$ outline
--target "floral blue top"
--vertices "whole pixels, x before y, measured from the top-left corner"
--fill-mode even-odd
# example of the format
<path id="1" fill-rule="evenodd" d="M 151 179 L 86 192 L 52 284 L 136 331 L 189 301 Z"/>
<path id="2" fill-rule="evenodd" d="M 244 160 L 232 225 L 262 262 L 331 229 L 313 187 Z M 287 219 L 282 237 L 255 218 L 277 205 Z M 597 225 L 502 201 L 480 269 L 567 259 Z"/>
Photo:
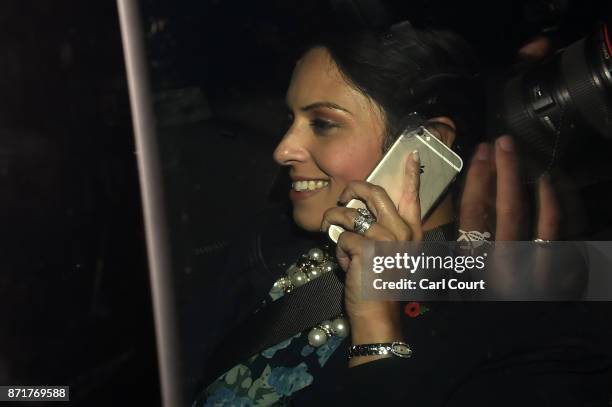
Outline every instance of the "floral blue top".
<path id="1" fill-rule="evenodd" d="M 316 375 L 324 366 L 332 354 L 340 345 L 346 337 L 331 336 L 324 345 L 316 348 L 311 346 L 308 341 L 308 331 L 298 334 L 253 356 L 243 363 L 236 365 L 207 387 L 200 397 L 193 403 L 192 407 L 253 406 L 288 405 L 289 400 L 292 395 L 312 384 Z M 281 297 L 278 292 L 272 290 L 269 294 L 273 301 Z"/>

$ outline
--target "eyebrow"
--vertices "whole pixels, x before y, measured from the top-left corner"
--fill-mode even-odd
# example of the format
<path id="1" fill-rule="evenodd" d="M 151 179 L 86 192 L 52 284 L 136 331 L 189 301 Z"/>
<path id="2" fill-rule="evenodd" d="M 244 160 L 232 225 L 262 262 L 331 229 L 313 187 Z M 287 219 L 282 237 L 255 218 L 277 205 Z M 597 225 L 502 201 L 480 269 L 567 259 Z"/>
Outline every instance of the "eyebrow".
<path id="1" fill-rule="evenodd" d="M 301 107 L 300 111 L 301 110 L 305 112 L 311 110 L 319 108 L 324 108 L 338 110 L 348 113 L 352 115 L 352 113 L 348 110 L 332 102 L 323 101 L 321 102 L 317 102 Z"/>

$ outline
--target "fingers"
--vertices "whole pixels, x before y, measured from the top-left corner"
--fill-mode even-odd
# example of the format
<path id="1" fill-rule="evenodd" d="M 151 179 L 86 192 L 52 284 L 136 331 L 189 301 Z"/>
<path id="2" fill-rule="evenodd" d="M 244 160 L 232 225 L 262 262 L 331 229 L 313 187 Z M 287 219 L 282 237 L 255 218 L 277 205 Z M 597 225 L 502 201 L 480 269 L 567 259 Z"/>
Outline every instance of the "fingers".
<path id="1" fill-rule="evenodd" d="M 412 232 L 412 240 L 422 240 L 422 226 L 420 202 L 419 196 L 420 180 L 420 158 L 416 149 L 406 161 L 403 193 L 398 204 L 398 213 L 402 219 L 406 222 Z"/>
<path id="2" fill-rule="evenodd" d="M 496 186 L 495 204 L 496 216 L 495 230 L 496 240 L 502 241 L 530 239 L 525 195 L 520 177 L 519 160 L 514 143 L 509 136 L 501 136 L 495 144 L 494 150 L 486 144 L 479 145 L 469 167 L 460 205 L 460 228 L 467 231 L 494 231 L 487 226 L 489 209 L 493 206 L 489 202 L 493 194 L 493 186 Z M 543 177 L 538 183 L 538 208 L 535 237 L 545 240 L 555 240 L 559 238 L 560 206 L 548 177 Z"/>
<path id="3" fill-rule="evenodd" d="M 387 229 L 395 236 L 396 240 L 422 240 L 420 203 L 419 198 L 420 164 L 417 150 L 407 157 L 404 169 L 404 186 L 397 207 L 382 187 L 364 182 L 350 182 L 339 198 L 340 202 L 347 202 L 352 199 L 362 200 L 377 219 L 377 224 Z"/>
<path id="4" fill-rule="evenodd" d="M 345 284 L 345 302 L 349 316 L 353 314 L 351 310 L 355 304 L 362 304 L 361 291 L 362 290 L 361 277 L 362 257 L 366 239 L 361 236 L 351 232 L 345 231 L 340 236 L 337 243 L 336 254 L 339 264 L 346 273 Z M 352 308 L 349 304 L 353 304 Z"/>
<path id="5" fill-rule="evenodd" d="M 346 187 L 339 198 L 339 203 L 346 203 L 353 199 L 360 200 L 364 202 L 371 213 L 375 216 L 378 221 L 382 221 L 385 216 L 389 218 L 396 212 L 395 205 L 382 187 L 363 181 L 353 181 L 348 183 Z"/>
<path id="6" fill-rule="evenodd" d="M 496 240 L 521 240 L 524 234 L 525 228 L 525 213 L 524 202 L 519 173 L 519 163 L 514 144 L 512 140 L 509 136 L 502 136 L 495 142 L 495 155 L 497 175 L 496 218 Z"/>
<path id="7" fill-rule="evenodd" d="M 341 195 L 339 199 L 341 203 L 347 202 L 354 198 L 364 202 L 371 213 L 375 216 L 377 225 L 386 229 L 392 233 L 396 240 L 411 240 L 412 236 L 411 230 L 398 213 L 395 205 L 382 187 L 365 182 L 358 181 L 354 181 L 347 184 L 346 188 Z M 351 222 L 349 230 L 354 230 L 353 225 Z"/>
<path id="8" fill-rule="evenodd" d="M 357 256 L 361 254 L 361 250 L 364 242 L 364 238 L 356 233 L 350 232 L 343 232 L 340 236 L 337 243 L 337 254 L 340 253 L 344 256 L 352 257 Z"/>
<path id="9" fill-rule="evenodd" d="M 532 269 L 532 280 L 537 293 L 545 298 L 557 299 L 560 295 L 567 295 L 571 293 L 562 287 L 583 287 L 579 284 L 563 285 L 563 281 L 578 282 L 582 273 L 582 267 L 572 267 L 572 257 L 571 250 L 568 252 L 558 253 L 548 250 L 546 244 L 542 248 L 542 250 L 534 250 L 534 261 Z M 546 174 L 539 179 L 537 190 L 537 220 L 535 234 L 535 238 L 550 241 L 557 240 L 559 232 L 559 220 L 560 210 L 556 196 L 549 178 Z M 557 272 L 562 263 L 565 272 L 561 276 Z"/>
<path id="10" fill-rule="evenodd" d="M 519 58 L 523 60 L 533 61 L 537 61 L 541 60 L 551 53 L 552 47 L 551 41 L 546 37 L 542 36 L 538 36 L 528 42 L 519 49 L 518 54 Z"/>
<path id="11" fill-rule="evenodd" d="M 492 196 L 492 186 L 493 174 L 491 166 L 491 148 L 487 143 L 482 143 L 478 147 L 469 167 L 463 192 L 461 197 L 460 208 L 460 229 L 467 231 L 479 231 L 481 232 L 490 231 L 487 225 L 488 210 L 490 206 L 490 199 Z"/>
<path id="12" fill-rule="evenodd" d="M 545 175 L 538 181 L 538 210 L 537 227 L 535 236 L 540 239 L 547 240 L 557 240 L 559 236 L 560 212 L 559 202 L 558 201 L 551 183 L 549 177 Z"/>
<path id="13" fill-rule="evenodd" d="M 331 225 L 338 225 L 349 231 L 354 231 L 354 225 L 356 217 L 360 215 L 357 210 L 353 208 L 339 207 L 334 207 L 326 211 L 324 215 L 321 230 L 327 231 Z M 377 223 L 375 223 L 365 232 L 364 236 L 371 239 L 379 241 L 387 241 L 400 240 L 391 231 Z"/>

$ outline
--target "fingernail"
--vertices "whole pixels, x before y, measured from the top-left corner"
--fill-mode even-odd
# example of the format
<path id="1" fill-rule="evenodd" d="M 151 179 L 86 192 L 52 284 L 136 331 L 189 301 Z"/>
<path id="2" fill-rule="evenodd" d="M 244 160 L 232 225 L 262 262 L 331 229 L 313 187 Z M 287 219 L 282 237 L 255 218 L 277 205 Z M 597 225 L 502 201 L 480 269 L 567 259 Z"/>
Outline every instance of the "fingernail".
<path id="1" fill-rule="evenodd" d="M 420 163 L 420 158 L 418 150 L 414 150 L 412 153 L 412 158 L 416 163 Z"/>
<path id="2" fill-rule="evenodd" d="M 489 148 L 488 144 L 484 143 L 481 143 L 478 147 L 476 154 L 476 159 L 478 160 L 485 161 L 489 159 L 490 151 L 489 153 Z"/>
<path id="3" fill-rule="evenodd" d="M 510 136 L 505 135 L 497 139 L 497 144 L 503 151 L 508 152 L 514 152 L 514 144 Z"/>

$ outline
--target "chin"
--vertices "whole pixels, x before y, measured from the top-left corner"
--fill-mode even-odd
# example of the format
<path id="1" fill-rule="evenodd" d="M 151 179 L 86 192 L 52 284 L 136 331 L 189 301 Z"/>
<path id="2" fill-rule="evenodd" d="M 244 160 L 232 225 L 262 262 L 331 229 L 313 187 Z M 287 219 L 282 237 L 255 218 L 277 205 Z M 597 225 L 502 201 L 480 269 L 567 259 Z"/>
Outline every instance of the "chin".
<path id="1" fill-rule="evenodd" d="M 322 215 L 318 216 L 314 216 L 310 213 L 307 214 L 300 210 L 293 207 L 293 219 L 297 226 L 304 230 L 311 232 L 320 232 L 320 230 L 322 219 Z"/>

